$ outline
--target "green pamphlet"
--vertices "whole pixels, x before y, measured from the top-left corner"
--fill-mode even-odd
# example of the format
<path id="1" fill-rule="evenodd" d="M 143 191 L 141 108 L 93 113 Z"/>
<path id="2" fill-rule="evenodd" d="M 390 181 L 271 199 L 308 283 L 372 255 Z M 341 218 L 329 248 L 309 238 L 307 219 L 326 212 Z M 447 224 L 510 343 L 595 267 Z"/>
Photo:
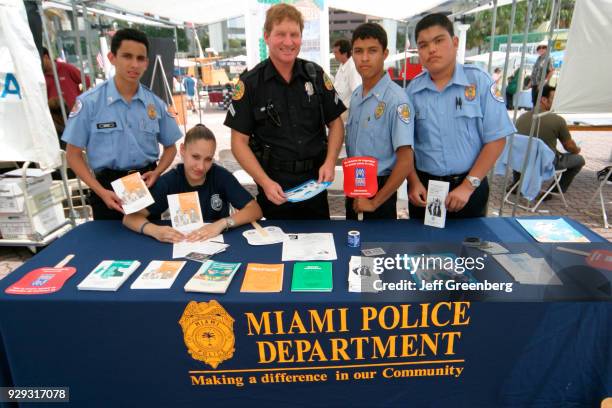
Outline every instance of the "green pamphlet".
<path id="1" fill-rule="evenodd" d="M 332 266 L 332 262 L 298 262 L 294 264 L 291 288 L 291 291 L 296 292 L 331 292 L 333 288 Z"/>

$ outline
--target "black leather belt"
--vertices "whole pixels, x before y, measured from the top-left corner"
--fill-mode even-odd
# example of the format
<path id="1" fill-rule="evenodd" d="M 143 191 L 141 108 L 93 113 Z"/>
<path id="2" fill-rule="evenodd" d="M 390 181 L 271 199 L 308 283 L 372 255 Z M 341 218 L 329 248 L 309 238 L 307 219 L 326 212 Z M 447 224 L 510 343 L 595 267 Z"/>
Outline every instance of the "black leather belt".
<path id="1" fill-rule="evenodd" d="M 430 180 L 435 180 L 449 182 L 450 184 L 457 185 L 461 183 L 469 173 L 465 173 L 456 175 L 440 176 L 433 175 L 428 173 L 417 170 L 419 177 L 426 178 Z"/>
<path id="2" fill-rule="evenodd" d="M 105 180 L 109 182 L 133 173 L 138 172 L 142 174 L 153 170 L 157 167 L 156 163 L 152 163 L 148 165 L 141 168 L 125 170 L 103 169 L 95 172 L 96 179 L 102 184 Z"/>

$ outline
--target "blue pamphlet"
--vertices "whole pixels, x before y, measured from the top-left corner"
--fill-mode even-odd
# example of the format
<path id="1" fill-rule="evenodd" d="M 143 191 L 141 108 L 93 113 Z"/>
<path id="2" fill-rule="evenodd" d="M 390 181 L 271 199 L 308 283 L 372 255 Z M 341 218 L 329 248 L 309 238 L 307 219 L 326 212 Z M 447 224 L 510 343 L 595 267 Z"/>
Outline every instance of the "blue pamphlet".
<path id="1" fill-rule="evenodd" d="M 328 188 L 331 184 L 331 182 L 324 182 L 320 183 L 316 180 L 312 179 L 305 182 L 294 188 L 285 191 L 285 194 L 289 202 L 298 202 L 307 200 L 317 195 Z"/>
<path id="2" fill-rule="evenodd" d="M 576 230 L 562 218 L 554 219 L 541 219 L 517 219 L 517 221 L 531 236 L 539 242 L 545 243 L 558 242 L 590 242 L 589 239 Z"/>

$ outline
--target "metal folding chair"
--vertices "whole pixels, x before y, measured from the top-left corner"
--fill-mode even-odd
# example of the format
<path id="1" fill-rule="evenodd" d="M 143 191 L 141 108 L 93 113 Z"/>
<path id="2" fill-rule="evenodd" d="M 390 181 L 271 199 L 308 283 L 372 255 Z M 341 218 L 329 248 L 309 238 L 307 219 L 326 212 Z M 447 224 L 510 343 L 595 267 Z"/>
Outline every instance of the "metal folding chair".
<path id="1" fill-rule="evenodd" d="M 612 181 L 609 180 L 612 174 L 612 166 L 610 166 L 607 172 L 599 184 L 598 188 L 589 201 L 586 208 L 589 208 L 597 196 L 599 195 L 600 204 L 602 212 L 603 220 L 605 228 L 610 228 L 609 224 L 605 205 L 606 205 L 603 195 L 603 190 L 604 186 L 608 185 L 612 185 Z"/>
<path id="2" fill-rule="evenodd" d="M 563 174 L 567 169 L 560 169 L 555 171 L 553 177 L 553 183 L 546 190 L 542 190 L 542 192 L 536 200 L 533 206 L 529 205 L 525 206 L 517 203 L 517 207 L 527 210 L 527 211 L 536 212 L 538 208 L 548 195 L 560 196 L 566 208 L 568 207 L 566 200 L 560 186 L 560 181 Z M 505 194 L 504 199 L 505 202 L 514 205 L 514 202 L 510 200 L 510 196 L 519 188 L 520 180 L 512 186 L 510 190 Z M 556 192 L 552 190 L 556 188 Z"/>

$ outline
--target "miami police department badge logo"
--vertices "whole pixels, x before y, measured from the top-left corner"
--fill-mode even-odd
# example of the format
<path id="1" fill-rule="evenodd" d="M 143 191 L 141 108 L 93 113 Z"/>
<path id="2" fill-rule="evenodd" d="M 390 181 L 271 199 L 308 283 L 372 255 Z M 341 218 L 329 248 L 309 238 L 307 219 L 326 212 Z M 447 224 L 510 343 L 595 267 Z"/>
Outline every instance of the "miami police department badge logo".
<path id="1" fill-rule="evenodd" d="M 198 303 L 194 301 L 189 302 L 179 322 L 183 330 L 184 340 L 186 346 L 189 354 L 195 359 L 205 363 L 216 369 L 220 363 L 233 357 L 235 349 L 235 338 L 233 330 L 234 319 L 227 312 L 217 301 L 213 299 L 209 302 L 202 302 Z"/>
<path id="2" fill-rule="evenodd" d="M 464 95 L 467 101 L 472 101 L 475 99 L 476 95 L 476 84 L 472 84 L 470 85 L 465 87 Z"/>
<path id="3" fill-rule="evenodd" d="M 223 203 L 219 195 L 220 194 L 213 194 L 211 197 L 210 201 L 211 207 L 214 211 L 220 211 Z"/>
<path id="4" fill-rule="evenodd" d="M 82 103 L 81 101 L 77 99 L 76 102 L 73 107 L 69 114 L 69 118 L 71 118 L 77 116 L 82 109 L 83 104 Z"/>
<path id="5" fill-rule="evenodd" d="M 239 80 L 237 84 L 235 85 L 234 92 L 232 98 L 234 100 L 241 100 L 245 93 L 245 86 L 242 80 Z"/>
<path id="6" fill-rule="evenodd" d="M 406 124 L 410 123 L 410 115 L 411 117 L 410 109 L 408 104 L 399 104 L 397 108 L 398 117 Z"/>
<path id="7" fill-rule="evenodd" d="M 493 82 L 490 89 L 491 93 L 491 94 L 495 100 L 499 102 L 504 103 L 504 100 L 501 94 L 501 93 L 497 87 L 497 83 Z"/>
<path id="8" fill-rule="evenodd" d="M 384 114 L 385 109 L 386 105 L 385 103 L 381 101 L 378 104 L 376 107 L 375 112 L 375 118 L 378 119 Z"/>
<path id="9" fill-rule="evenodd" d="M 326 89 L 329 91 L 332 91 L 333 89 L 333 83 L 330 77 L 325 73 L 323 73 L 324 84 Z"/>
<path id="10" fill-rule="evenodd" d="M 157 113 L 154 104 L 153 105 L 152 103 L 147 105 L 147 113 L 150 119 L 152 120 L 156 119 L 157 115 Z"/>

